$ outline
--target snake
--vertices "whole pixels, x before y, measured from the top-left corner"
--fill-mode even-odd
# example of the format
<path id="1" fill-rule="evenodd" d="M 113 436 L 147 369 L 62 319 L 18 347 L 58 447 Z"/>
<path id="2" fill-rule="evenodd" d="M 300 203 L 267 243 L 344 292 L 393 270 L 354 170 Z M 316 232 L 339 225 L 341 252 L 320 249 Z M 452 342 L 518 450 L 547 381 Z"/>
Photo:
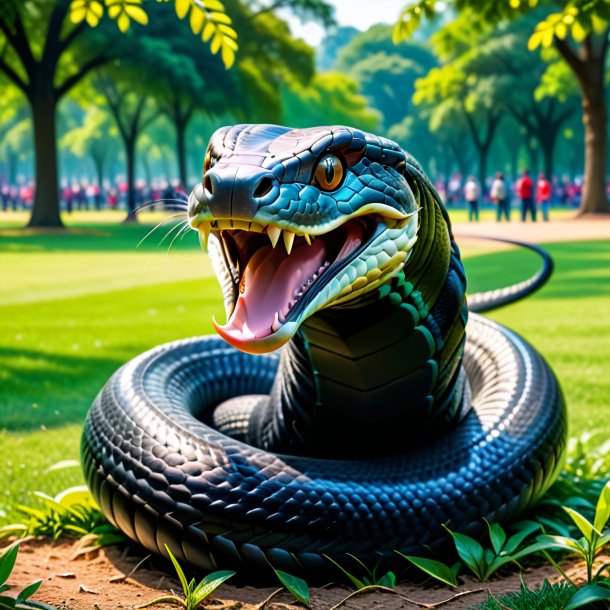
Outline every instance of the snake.
<path id="1" fill-rule="evenodd" d="M 114 374 L 99 393 L 86 417 L 81 446 L 83 470 L 92 494 L 111 523 L 148 550 L 183 561 L 200 570 L 235 569 L 263 577 L 272 569 L 324 579 L 336 565 L 405 566 L 400 554 L 442 553 L 448 543 L 446 528 L 474 536 L 482 535 L 485 521 L 508 525 L 540 498 L 559 475 L 566 446 L 565 400 L 555 375 L 541 355 L 524 338 L 479 313 L 524 297 L 546 281 L 553 265 L 542 249 L 543 270 L 520 284 L 470 296 L 469 312 L 466 277 L 446 208 L 419 163 L 392 140 L 345 126 L 305 128 L 246 124 L 221 128 L 212 135 L 205 155 L 203 178 L 188 197 L 188 220 L 209 256 L 223 295 L 226 323 L 213 322 L 219 336 L 197 336 L 160 345 L 130 360 Z"/>

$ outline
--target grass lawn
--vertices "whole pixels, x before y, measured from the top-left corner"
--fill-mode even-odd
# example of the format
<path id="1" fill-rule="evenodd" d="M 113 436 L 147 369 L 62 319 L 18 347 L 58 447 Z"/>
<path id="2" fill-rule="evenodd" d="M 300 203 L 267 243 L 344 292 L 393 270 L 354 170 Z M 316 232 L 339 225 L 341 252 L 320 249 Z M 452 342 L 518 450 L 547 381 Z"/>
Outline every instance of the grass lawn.
<path id="1" fill-rule="evenodd" d="M 79 469 L 45 473 L 47 467 L 61 460 L 78 459 L 80 431 L 88 406 L 111 373 L 129 358 L 160 343 L 197 334 L 212 334 L 211 315 L 223 320 L 220 292 L 208 262 L 192 232 L 175 243 L 169 256 L 166 251 L 169 239 L 157 249 L 163 228 L 136 249 L 138 242 L 152 226 L 153 215 L 138 226 L 118 225 L 116 215 L 74 215 L 69 232 L 23 232 L 16 229 L 25 217 L 0 215 L 0 427 L 0 525 L 18 518 L 12 505 L 28 501 L 28 491 L 37 490 L 53 493 L 83 481 Z M 522 334 L 544 354 L 559 377 L 568 401 L 571 435 L 592 431 L 607 439 L 610 431 L 610 379 L 606 373 L 610 354 L 610 242 L 577 242 L 547 245 L 557 264 L 556 273 L 548 287 L 527 301 L 493 312 L 491 316 Z M 471 292 L 510 283 L 531 274 L 538 263 L 535 256 L 527 252 L 510 250 L 488 253 L 475 244 L 463 247 Z"/>

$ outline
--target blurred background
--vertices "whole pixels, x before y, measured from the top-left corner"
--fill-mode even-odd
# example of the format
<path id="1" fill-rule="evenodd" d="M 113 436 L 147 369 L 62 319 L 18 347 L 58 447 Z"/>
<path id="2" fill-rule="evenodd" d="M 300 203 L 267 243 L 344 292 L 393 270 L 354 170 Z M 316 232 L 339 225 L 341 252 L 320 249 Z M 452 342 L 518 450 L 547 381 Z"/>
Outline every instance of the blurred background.
<path id="1" fill-rule="evenodd" d="M 273 0 L 211 2 L 118 0 L 114 12 L 98 0 L 30 0 L 24 3 L 2 2 L 0 22 L 0 211 L 28 211 L 30 226 L 60 226 L 59 211 L 121 209 L 132 213 L 142 203 L 163 198 L 183 197 L 201 177 L 203 156 L 209 135 L 219 126 L 239 122 L 269 122 L 301 127 L 324 124 L 348 124 L 392 138 L 420 160 L 449 205 L 460 206 L 467 177 L 472 175 L 482 187 L 482 203 L 488 202 L 493 176 L 501 170 L 511 190 L 522 168 L 528 168 L 535 179 L 541 172 L 552 185 L 552 204 L 575 209 L 582 204 L 585 155 L 582 107 L 584 86 L 557 45 L 533 49 L 532 34 L 557 7 L 552 3 L 529 3 L 502 22 L 502 3 L 485 2 L 419 3 L 431 13 L 407 39 L 397 26 L 413 21 L 414 13 L 401 15 L 404 0 Z M 587 212 L 608 204 L 599 200 L 601 178 L 596 180 L 596 201 L 584 202 Z M 596 151 L 607 174 L 606 145 L 600 138 Z M 224 18 L 217 24 L 208 16 L 219 7 Z M 607 118 L 600 118 L 607 133 Z"/>

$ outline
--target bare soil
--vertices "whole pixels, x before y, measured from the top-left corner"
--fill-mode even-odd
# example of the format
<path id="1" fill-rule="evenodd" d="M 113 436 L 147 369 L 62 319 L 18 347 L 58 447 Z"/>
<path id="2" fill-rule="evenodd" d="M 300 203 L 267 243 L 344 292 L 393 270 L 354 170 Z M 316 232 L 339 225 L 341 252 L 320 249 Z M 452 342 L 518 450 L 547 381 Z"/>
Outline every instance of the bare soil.
<path id="1" fill-rule="evenodd" d="M 545 222 L 541 221 L 534 223 L 517 220 L 515 211 L 513 211 L 514 218 L 510 223 L 502 222 L 498 223 L 489 221 L 474 223 L 453 223 L 453 229 L 459 244 L 469 237 L 494 237 L 512 239 L 536 243 L 542 243 L 572 241 L 601 240 L 610 239 L 610 216 L 602 215 L 587 215 L 576 218 L 562 217 Z"/>
<path id="2" fill-rule="evenodd" d="M 48 604 L 60 610 L 132 610 L 162 595 L 181 592 L 180 585 L 169 565 L 160 562 L 135 545 L 127 547 L 109 547 L 75 557 L 80 543 L 65 539 L 53 543 L 47 539 L 26 541 L 21 544 L 17 564 L 9 580 L 17 592 L 34 580 L 42 579 L 43 583 L 33 600 Z M 400 584 L 394 591 L 372 591 L 359 593 L 345 600 L 355 590 L 342 584 L 332 584 L 311 590 L 311 606 L 313 610 L 329 610 L 337 605 L 344 610 L 406 610 L 438 607 L 449 610 L 472 608 L 486 599 L 489 591 L 495 596 L 519 590 L 519 576 L 517 571 L 506 571 L 503 576 L 488 583 L 479 583 L 465 576 L 456 591 L 429 583 L 421 585 Z M 226 610 L 295 610 L 302 609 L 286 591 L 266 587 L 236 586 L 225 583 L 209 598 L 206 607 Z M 524 580 L 530 588 L 541 585 L 546 578 L 552 582 L 560 580 L 557 572 L 549 565 L 528 569 L 524 574 Z M 584 567 L 574 564 L 563 566 L 573 580 L 584 580 Z M 160 609 L 172 607 L 168 605 L 158 605 Z"/>

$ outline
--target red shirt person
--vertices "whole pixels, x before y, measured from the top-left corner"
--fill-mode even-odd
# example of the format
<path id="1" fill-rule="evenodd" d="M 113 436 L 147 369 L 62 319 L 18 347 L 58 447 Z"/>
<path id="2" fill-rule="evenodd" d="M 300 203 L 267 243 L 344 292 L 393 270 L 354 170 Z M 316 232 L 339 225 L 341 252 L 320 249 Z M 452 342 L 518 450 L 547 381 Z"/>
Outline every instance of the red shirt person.
<path id="1" fill-rule="evenodd" d="M 549 220 L 549 213 L 552 194 L 552 185 L 547 179 L 544 173 L 540 173 L 537 184 L 537 192 L 536 196 L 537 202 L 541 206 L 542 210 L 543 218 L 545 222 Z"/>
<path id="2" fill-rule="evenodd" d="M 522 221 L 526 221 L 527 213 L 529 211 L 533 222 L 536 222 L 536 209 L 533 200 L 533 181 L 529 175 L 529 171 L 525 169 L 516 184 L 516 192 L 521 201 L 521 217 Z"/>

